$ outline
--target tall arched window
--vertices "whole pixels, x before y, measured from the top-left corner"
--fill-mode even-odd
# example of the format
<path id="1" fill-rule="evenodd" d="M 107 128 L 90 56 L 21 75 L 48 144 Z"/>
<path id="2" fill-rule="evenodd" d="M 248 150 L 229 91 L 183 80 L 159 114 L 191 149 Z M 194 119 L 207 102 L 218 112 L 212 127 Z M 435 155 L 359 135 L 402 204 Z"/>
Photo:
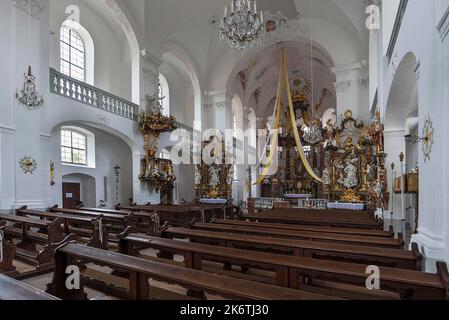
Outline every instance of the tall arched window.
<path id="1" fill-rule="evenodd" d="M 84 128 L 75 126 L 63 126 L 61 129 L 61 161 L 62 165 L 75 166 L 79 166 L 91 168 L 96 168 L 96 159 L 95 134 L 92 132 Z"/>
<path id="2" fill-rule="evenodd" d="M 60 34 L 60 51 L 61 49 L 60 60 L 61 63 L 60 68 L 61 72 L 73 78 L 84 82 L 86 81 L 85 62 L 85 46 L 83 41 L 79 34 L 74 29 L 64 26 L 62 26 Z"/>
<path id="3" fill-rule="evenodd" d="M 159 97 L 162 108 L 162 114 L 166 116 L 170 116 L 170 97 L 169 86 L 167 81 L 165 77 L 161 74 L 159 76 Z"/>
<path id="4" fill-rule="evenodd" d="M 61 129 L 61 159 L 63 163 L 79 165 L 87 165 L 87 136 L 80 132 L 72 130 L 66 129 Z"/>

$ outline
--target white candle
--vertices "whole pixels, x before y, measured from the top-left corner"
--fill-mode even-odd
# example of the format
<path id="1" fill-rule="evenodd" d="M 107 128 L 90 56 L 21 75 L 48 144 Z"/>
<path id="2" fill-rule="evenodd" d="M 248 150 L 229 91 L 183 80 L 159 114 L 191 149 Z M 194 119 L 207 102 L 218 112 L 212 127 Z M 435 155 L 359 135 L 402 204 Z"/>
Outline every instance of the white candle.
<path id="1" fill-rule="evenodd" d="M 251 11 L 250 2 L 250 0 L 247 0 L 247 5 L 248 11 Z"/>
<path id="2" fill-rule="evenodd" d="M 227 6 L 225 6 L 224 16 L 226 17 L 227 15 Z"/>
<path id="3" fill-rule="evenodd" d="M 261 19 L 261 23 L 263 23 L 264 19 L 263 15 L 263 11 L 262 10 L 260 15 Z"/>
<path id="4" fill-rule="evenodd" d="M 232 0 L 231 2 L 231 13 L 235 12 L 234 11 L 234 5 Z"/>
<path id="5" fill-rule="evenodd" d="M 0 231 L 0 262 L 3 262 L 3 233 L 4 232 Z"/>
<path id="6" fill-rule="evenodd" d="M 254 13 L 257 13 L 257 8 L 256 1 L 254 1 Z"/>

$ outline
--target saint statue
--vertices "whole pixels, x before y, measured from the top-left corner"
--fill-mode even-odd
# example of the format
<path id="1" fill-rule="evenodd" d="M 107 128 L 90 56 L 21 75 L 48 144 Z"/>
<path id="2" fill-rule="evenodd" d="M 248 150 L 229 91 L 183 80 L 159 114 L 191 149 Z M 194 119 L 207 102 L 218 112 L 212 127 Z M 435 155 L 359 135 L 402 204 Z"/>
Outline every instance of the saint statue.
<path id="1" fill-rule="evenodd" d="M 329 171 L 327 167 L 326 167 L 323 172 L 322 179 L 322 180 L 325 186 L 326 185 L 330 185 L 331 183 Z"/>
<path id="2" fill-rule="evenodd" d="M 209 170 L 210 175 L 210 179 L 209 186 L 214 189 L 218 187 L 220 185 L 220 181 L 218 169 L 212 166 L 211 166 Z"/>
<path id="3" fill-rule="evenodd" d="M 202 179 L 200 170 L 197 168 L 195 168 L 195 185 L 197 186 L 201 185 L 201 183 Z"/>
<path id="4" fill-rule="evenodd" d="M 335 134 L 334 127 L 332 123 L 332 119 L 329 119 L 326 124 L 327 138 L 323 146 L 324 148 L 325 149 L 331 147 L 337 147 L 337 144 Z"/>
<path id="5" fill-rule="evenodd" d="M 354 157 L 351 159 L 346 160 L 344 171 L 346 175 L 342 178 L 339 181 L 339 183 L 348 189 L 355 188 L 359 183 L 359 181 L 357 173 L 357 169 L 356 165 L 359 160 L 357 157 Z"/>

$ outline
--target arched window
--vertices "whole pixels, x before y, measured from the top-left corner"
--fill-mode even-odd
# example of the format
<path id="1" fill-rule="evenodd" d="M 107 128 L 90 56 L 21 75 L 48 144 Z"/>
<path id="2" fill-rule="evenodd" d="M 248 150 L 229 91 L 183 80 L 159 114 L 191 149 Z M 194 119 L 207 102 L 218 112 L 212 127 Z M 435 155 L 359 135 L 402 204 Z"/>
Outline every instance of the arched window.
<path id="1" fill-rule="evenodd" d="M 87 136 L 81 132 L 65 129 L 61 129 L 61 161 L 66 164 L 83 165 L 87 165 Z"/>
<path id="2" fill-rule="evenodd" d="M 61 72 L 73 78 L 84 82 L 86 81 L 85 62 L 85 47 L 84 42 L 78 33 L 73 29 L 66 26 L 62 26 L 60 34 L 60 48 L 61 52 L 60 57 L 60 68 Z"/>
<path id="3" fill-rule="evenodd" d="M 162 108 L 162 114 L 166 116 L 170 116 L 170 97 L 169 86 L 167 81 L 165 77 L 161 74 L 159 76 L 159 97 Z"/>

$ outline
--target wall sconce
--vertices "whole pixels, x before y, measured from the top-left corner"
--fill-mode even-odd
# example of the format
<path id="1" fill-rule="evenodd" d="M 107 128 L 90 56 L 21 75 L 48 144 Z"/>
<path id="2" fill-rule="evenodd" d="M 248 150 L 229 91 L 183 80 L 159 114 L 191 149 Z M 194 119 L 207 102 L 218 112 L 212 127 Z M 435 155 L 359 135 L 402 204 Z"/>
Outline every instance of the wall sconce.
<path id="1" fill-rule="evenodd" d="M 114 172 L 116 176 L 116 201 L 119 201 L 119 178 L 121 169 L 119 165 L 117 163 L 117 165 L 113 167 Z"/>
<path id="2" fill-rule="evenodd" d="M 117 164 L 113 169 L 116 176 L 118 177 L 120 174 L 121 167 Z"/>
<path id="3" fill-rule="evenodd" d="M 409 134 L 409 135 L 404 136 L 405 140 L 406 143 L 410 143 L 415 144 L 424 141 L 428 141 L 429 139 L 429 137 L 421 137 Z"/>

